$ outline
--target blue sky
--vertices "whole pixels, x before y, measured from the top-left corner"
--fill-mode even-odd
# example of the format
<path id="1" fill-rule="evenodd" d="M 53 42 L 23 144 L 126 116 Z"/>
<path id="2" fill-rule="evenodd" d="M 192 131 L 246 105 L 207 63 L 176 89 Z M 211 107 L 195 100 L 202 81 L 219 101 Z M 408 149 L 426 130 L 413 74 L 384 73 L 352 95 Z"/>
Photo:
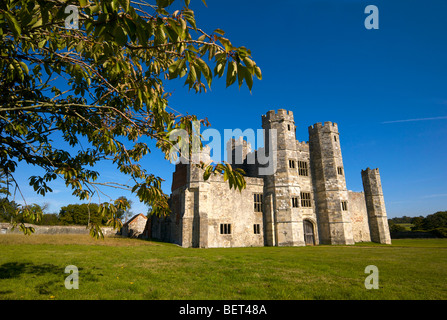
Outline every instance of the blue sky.
<path id="1" fill-rule="evenodd" d="M 368 167 L 380 169 L 388 217 L 425 215 L 447 209 L 447 58 L 447 27 L 445 18 L 447 0 L 365 1 L 358 0 L 256 1 L 207 1 L 207 7 L 197 0 L 190 5 L 196 13 L 198 26 L 209 32 L 221 27 L 235 46 L 243 45 L 250 49 L 263 74 L 262 81 L 255 80 L 252 93 L 244 86 L 240 89 L 235 85 L 226 89 L 224 79 L 214 79 L 211 92 L 196 94 L 183 86 L 184 79 L 166 85 L 173 93 L 169 103 L 175 110 L 208 118 L 213 128 L 221 132 L 225 129 L 261 129 L 261 115 L 270 110 L 282 108 L 294 111 L 297 137 L 300 141 L 308 141 L 308 126 L 318 122 L 332 121 L 338 123 L 348 190 L 362 191 L 361 170 Z M 26 180 L 37 169 L 21 168 L 16 176 L 29 203 L 50 203 L 50 211 L 58 211 L 61 205 L 78 202 L 61 180 L 52 185 L 55 192 L 43 198 L 33 193 Z M 161 154 L 153 150 L 149 157 L 144 158 L 142 163 L 145 168 L 165 179 L 164 191 L 169 194 L 174 165 L 164 160 Z M 365 7 L 371 4 L 379 8 L 379 30 L 368 30 L 364 27 Z M 118 177 L 115 169 L 106 163 L 98 167 L 104 182 Z M 133 197 L 132 212 L 144 213 L 148 210 Z M 129 194 L 110 189 L 109 193 L 112 198 Z M 120 181 L 125 182 L 127 178 L 119 177 Z"/>

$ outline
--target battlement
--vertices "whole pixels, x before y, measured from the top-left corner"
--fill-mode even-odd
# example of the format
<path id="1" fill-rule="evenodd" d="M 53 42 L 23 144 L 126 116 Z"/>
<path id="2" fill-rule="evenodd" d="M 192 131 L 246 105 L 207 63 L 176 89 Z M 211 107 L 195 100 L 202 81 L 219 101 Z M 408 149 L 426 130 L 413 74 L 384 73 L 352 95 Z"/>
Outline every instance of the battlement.
<path id="1" fill-rule="evenodd" d="M 299 141 L 297 140 L 296 142 L 297 150 L 307 150 L 308 152 L 309 148 L 309 142 L 307 141 Z"/>
<path id="2" fill-rule="evenodd" d="M 370 195 L 375 195 L 382 194 L 382 191 L 380 175 L 379 170 L 378 168 L 372 169 L 368 167 L 366 170 L 362 170 L 361 173 L 365 194 Z"/>
<path id="3" fill-rule="evenodd" d="M 368 167 L 367 169 L 363 170 L 362 169 L 362 174 L 364 173 L 368 174 L 368 175 L 372 173 L 375 174 L 380 174 L 379 172 L 379 168 L 371 169 Z"/>
<path id="4" fill-rule="evenodd" d="M 243 164 L 247 156 L 247 154 L 251 152 L 251 144 L 243 139 L 243 137 L 240 137 L 237 139 L 232 138 L 228 140 L 226 144 L 227 156 L 227 161 L 231 163 L 232 164 Z"/>
<path id="5" fill-rule="evenodd" d="M 245 147 L 251 150 L 251 143 L 250 143 L 243 139 L 243 137 L 242 136 L 237 139 L 233 138 L 229 139 L 226 144 L 227 148 L 234 149 L 240 147 Z"/>
<path id="6" fill-rule="evenodd" d="M 277 111 L 273 110 L 268 111 L 266 115 L 262 115 L 262 123 L 274 122 L 287 120 L 293 122 L 294 120 L 293 116 L 293 112 L 285 109 L 278 109 Z"/>
<path id="7" fill-rule="evenodd" d="M 310 134 L 320 132 L 337 132 L 338 134 L 338 125 L 339 124 L 328 121 L 323 124 L 320 122 L 308 127 L 308 129 Z"/>

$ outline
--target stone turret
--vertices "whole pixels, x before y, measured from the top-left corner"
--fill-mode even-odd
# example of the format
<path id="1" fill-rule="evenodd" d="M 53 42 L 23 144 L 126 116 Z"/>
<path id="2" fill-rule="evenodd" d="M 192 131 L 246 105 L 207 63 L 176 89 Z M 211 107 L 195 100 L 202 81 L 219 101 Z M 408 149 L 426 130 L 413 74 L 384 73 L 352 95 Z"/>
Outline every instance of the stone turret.
<path id="1" fill-rule="evenodd" d="M 318 123 L 308 128 L 309 132 L 309 144 L 312 175 L 314 182 L 314 190 L 317 206 L 317 212 L 319 223 L 319 234 L 321 243 L 330 244 L 354 244 L 352 229 L 351 218 L 349 212 L 348 195 L 343 167 L 343 162 L 340 145 L 338 127 L 336 123 L 326 122 L 324 124 Z"/>
<path id="2" fill-rule="evenodd" d="M 239 137 L 241 138 L 235 139 L 233 138 L 227 141 L 227 158 L 229 163 L 233 165 L 242 165 L 245 161 L 249 152 L 251 152 L 251 144 L 244 140 L 243 141 L 243 137 Z"/>
<path id="3" fill-rule="evenodd" d="M 381 182 L 379 170 L 378 168 L 374 169 L 367 168 L 361 172 L 366 204 L 371 241 L 386 244 L 391 244 L 391 239 L 389 230 L 387 217 Z"/>
<path id="4" fill-rule="evenodd" d="M 296 166 L 297 150 L 295 132 L 295 125 L 293 117 L 293 112 L 280 109 L 276 112 L 270 110 L 266 115 L 262 116 L 262 126 L 266 133 L 272 129 L 276 130 L 276 162 L 277 168 L 275 173 L 264 178 L 264 189 L 266 208 L 271 211 L 266 213 L 265 233 L 267 245 L 290 246 L 304 246 L 303 221 L 299 208 L 292 207 L 292 198 L 300 196 L 300 189 L 298 179 L 298 172 Z M 269 153 L 271 148 L 266 137 L 265 146 Z"/>

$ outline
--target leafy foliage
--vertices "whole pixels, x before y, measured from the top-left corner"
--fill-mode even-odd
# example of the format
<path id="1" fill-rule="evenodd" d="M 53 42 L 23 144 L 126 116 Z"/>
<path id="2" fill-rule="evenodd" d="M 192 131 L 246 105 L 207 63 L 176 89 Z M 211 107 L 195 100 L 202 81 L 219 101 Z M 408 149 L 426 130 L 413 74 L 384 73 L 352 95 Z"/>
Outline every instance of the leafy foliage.
<path id="1" fill-rule="evenodd" d="M 12 229 L 18 227 L 25 234 L 29 235 L 34 232 L 34 228 L 31 226 L 26 226 L 25 223 L 40 222 L 42 218 L 43 212 L 43 208 L 36 204 L 27 205 L 23 206 L 13 201 L 8 200 L 8 198 L 0 199 L 0 221 L 6 222 L 10 222 L 12 225 Z"/>
<path id="2" fill-rule="evenodd" d="M 447 211 L 438 211 L 438 212 L 428 215 L 425 217 L 421 216 L 413 217 L 400 217 L 388 219 L 389 224 L 390 232 L 402 232 L 406 229 L 396 223 L 412 223 L 411 231 L 416 232 L 428 232 L 434 235 L 434 236 L 443 238 L 447 237 Z"/>
<path id="3" fill-rule="evenodd" d="M 66 206 L 61 207 L 59 214 L 59 220 L 60 224 L 65 225 L 87 225 L 91 224 L 102 225 L 107 225 L 107 219 L 100 212 L 100 206 L 97 204 L 71 204 Z"/>
<path id="4" fill-rule="evenodd" d="M 76 197 L 83 201 L 101 193 L 104 186 L 131 190 L 145 203 L 152 207 L 152 214 L 165 215 L 169 213 L 168 198 L 161 190 L 162 179 L 142 168 L 138 162 L 151 151 L 143 138 L 155 139 L 156 145 L 168 158 L 173 142 L 169 140 L 170 133 L 179 129 L 191 130 L 191 122 L 198 120 L 196 116 L 178 114 L 168 104 L 169 93 L 164 90 L 165 81 L 185 77 L 185 85 L 196 92 L 206 91 L 211 85 L 213 77 L 223 77 L 226 71 L 226 86 L 237 82 L 240 88 L 244 81 L 251 91 L 254 77 L 262 79 L 261 70 L 252 59 L 250 50 L 244 47 L 235 47 L 220 28 L 208 34 L 197 26 L 194 13 L 189 7 L 189 0 L 185 0 L 182 7 L 169 13 L 173 0 L 158 0 L 152 4 L 145 1 L 115 0 L 5 0 L 0 3 L 0 107 L 0 166 L 7 177 L 13 181 L 15 189 L 20 188 L 14 179 L 15 170 L 20 161 L 43 168 L 45 174 L 30 176 L 30 184 L 38 194 L 43 196 L 52 191 L 49 183 L 61 177 Z M 96 163 L 106 160 L 112 161 L 119 171 L 131 177 L 132 185 L 98 182 L 99 172 L 94 169 Z M 226 164 L 209 164 L 203 167 L 207 176 L 211 172 L 224 174 L 231 187 L 240 189 L 246 186 L 242 174 Z M 113 227 L 120 227 L 117 211 L 126 209 L 127 203 L 116 201 L 99 205 L 99 211 Z M 67 29 L 67 5 L 74 5 L 79 11 L 78 29 Z M 97 222 L 91 224 L 92 235 L 102 235 Z M 60 136 L 67 147 L 56 147 L 55 141 Z"/>
<path id="5" fill-rule="evenodd" d="M 433 214 L 427 215 L 424 219 L 422 223 L 422 228 L 426 230 L 429 230 L 437 228 L 447 228 L 447 211 L 440 211 Z"/>

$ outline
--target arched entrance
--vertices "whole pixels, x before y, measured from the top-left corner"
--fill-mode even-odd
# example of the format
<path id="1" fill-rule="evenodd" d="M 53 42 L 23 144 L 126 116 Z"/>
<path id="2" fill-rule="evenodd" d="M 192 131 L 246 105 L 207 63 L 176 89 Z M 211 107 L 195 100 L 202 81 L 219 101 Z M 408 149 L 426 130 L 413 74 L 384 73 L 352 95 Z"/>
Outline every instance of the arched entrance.
<path id="1" fill-rule="evenodd" d="M 312 222 L 308 220 L 304 220 L 303 222 L 304 232 L 304 236 L 305 244 L 308 245 L 315 245 L 315 240 L 313 223 Z"/>

